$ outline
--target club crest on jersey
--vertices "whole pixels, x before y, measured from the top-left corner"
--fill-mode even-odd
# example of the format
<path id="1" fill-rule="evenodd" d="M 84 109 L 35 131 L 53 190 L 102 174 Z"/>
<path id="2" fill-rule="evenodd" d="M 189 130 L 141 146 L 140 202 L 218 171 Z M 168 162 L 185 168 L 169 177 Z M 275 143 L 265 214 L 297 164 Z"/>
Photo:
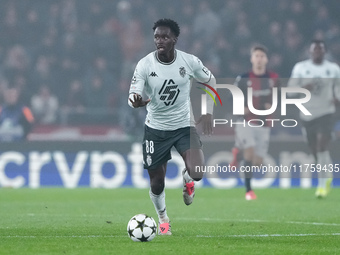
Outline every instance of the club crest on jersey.
<path id="1" fill-rule="evenodd" d="M 147 159 L 146 160 L 149 167 L 152 163 L 152 160 L 151 155 L 147 155 Z"/>
<path id="2" fill-rule="evenodd" d="M 179 69 L 179 74 L 182 75 L 180 76 L 184 78 L 186 73 L 186 71 L 185 67 L 181 66 Z"/>

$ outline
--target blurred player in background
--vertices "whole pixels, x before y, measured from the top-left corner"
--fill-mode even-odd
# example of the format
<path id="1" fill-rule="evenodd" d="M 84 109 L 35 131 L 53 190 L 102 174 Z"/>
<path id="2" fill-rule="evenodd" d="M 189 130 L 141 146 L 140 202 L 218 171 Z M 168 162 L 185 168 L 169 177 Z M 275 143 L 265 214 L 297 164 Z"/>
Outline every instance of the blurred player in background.
<path id="1" fill-rule="evenodd" d="M 34 120 L 34 118 L 30 109 L 22 104 L 19 99 L 20 97 L 20 93 L 19 89 L 13 87 L 5 90 L 4 97 L 5 102 L 0 108 L 0 141 L 6 142 L 21 141 L 26 140 L 28 134 L 32 127 Z"/>
<path id="2" fill-rule="evenodd" d="M 270 134 L 271 131 L 269 122 L 264 120 L 269 116 L 258 116 L 250 112 L 247 104 L 247 100 L 245 100 L 245 114 L 244 118 L 246 125 L 238 124 L 235 127 L 235 146 L 232 150 L 234 158 L 230 165 L 237 165 L 237 163 L 240 159 L 240 153 L 243 152 L 243 159 L 241 163 L 243 166 L 249 169 L 253 166 L 260 166 L 263 162 L 268 150 Z M 241 89 L 245 98 L 249 97 L 248 96 L 247 88 L 252 88 L 253 94 L 252 99 L 254 108 L 258 110 L 263 110 L 270 109 L 272 105 L 272 88 L 278 86 L 278 74 L 267 70 L 267 66 L 268 60 L 266 47 L 260 45 L 252 47 L 250 61 L 252 65 L 252 69 L 248 72 L 237 77 L 234 84 Z M 257 198 L 251 186 L 252 172 L 245 172 L 246 200 L 253 200 Z M 251 119 L 259 119 L 264 121 L 264 127 L 252 127 L 248 126 L 247 121 Z"/>
<path id="3" fill-rule="evenodd" d="M 174 146 L 184 160 L 185 166 L 183 173 L 183 198 L 186 205 L 191 205 L 195 194 L 194 182 L 202 179 L 203 173 L 195 172 L 194 165 L 204 165 L 204 157 L 199 136 L 196 131 L 194 119 L 192 115 L 190 98 L 191 82 L 193 78 L 210 85 L 215 86 L 215 78 L 196 56 L 174 49 L 181 30 L 175 21 L 168 19 L 160 19 L 154 25 L 154 42 L 156 46 L 156 51 L 152 52 L 138 62 L 131 83 L 128 102 L 131 107 L 136 108 L 146 106 L 147 112 L 143 142 L 143 156 L 144 166 L 148 171 L 150 178 L 150 197 L 155 207 L 159 220 L 158 233 L 162 235 L 171 235 L 170 219 L 167 215 L 165 200 L 164 183 L 167 166 L 167 161 L 171 159 L 171 148 Z M 210 134 L 212 130 L 212 116 L 213 100 L 208 100 L 208 115 L 202 115 L 198 122 L 202 122 L 205 133 Z M 142 97 L 145 92 L 147 100 Z"/>
<path id="4" fill-rule="evenodd" d="M 311 99 L 304 105 L 312 115 L 307 116 L 301 113 L 300 115 L 309 147 L 315 159 L 315 163 L 320 165 L 323 170 L 318 175 L 318 186 L 316 192 L 317 197 L 324 197 L 329 193 L 332 180 L 332 174 L 329 170 L 332 165 L 332 161 L 329 150 L 329 147 L 332 135 L 332 131 L 334 126 L 334 115 L 336 108 L 335 103 L 338 101 L 336 95 L 339 90 L 340 83 L 340 69 L 338 65 L 325 59 L 326 47 L 324 41 L 314 40 L 311 44 L 309 49 L 310 55 L 310 59 L 298 63 L 294 66 L 288 86 L 293 87 L 300 87 L 308 89 L 311 93 Z"/>

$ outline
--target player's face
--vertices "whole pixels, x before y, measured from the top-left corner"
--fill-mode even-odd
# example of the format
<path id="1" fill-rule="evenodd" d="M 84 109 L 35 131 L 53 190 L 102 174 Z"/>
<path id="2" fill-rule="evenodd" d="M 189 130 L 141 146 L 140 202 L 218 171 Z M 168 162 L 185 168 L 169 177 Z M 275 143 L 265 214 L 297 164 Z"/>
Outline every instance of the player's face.
<path id="1" fill-rule="evenodd" d="M 260 50 L 255 50 L 251 55 L 251 62 L 254 68 L 255 67 L 257 69 L 261 68 L 265 68 L 268 62 L 268 59 L 266 53 Z"/>
<path id="2" fill-rule="evenodd" d="M 165 55 L 174 50 L 174 46 L 177 40 L 177 39 L 171 31 L 170 28 L 161 26 L 159 27 L 157 27 L 154 32 L 154 41 L 159 55 Z"/>
<path id="3" fill-rule="evenodd" d="M 310 52 L 313 62 L 319 63 L 323 61 L 326 50 L 325 49 L 325 45 L 322 43 L 312 43 L 310 47 Z"/>

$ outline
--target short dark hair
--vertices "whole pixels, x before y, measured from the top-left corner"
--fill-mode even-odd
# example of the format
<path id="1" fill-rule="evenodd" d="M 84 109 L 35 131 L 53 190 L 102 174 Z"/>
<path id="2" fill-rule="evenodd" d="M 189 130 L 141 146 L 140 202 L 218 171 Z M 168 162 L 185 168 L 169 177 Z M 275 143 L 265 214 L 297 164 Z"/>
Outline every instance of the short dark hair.
<path id="1" fill-rule="evenodd" d="M 156 28 L 161 26 L 168 27 L 169 27 L 173 34 L 177 37 L 179 36 L 180 32 L 180 28 L 177 22 L 173 21 L 175 20 L 168 19 L 162 18 L 164 19 L 160 19 L 154 23 L 153 30 L 154 32 Z"/>
<path id="2" fill-rule="evenodd" d="M 311 41 L 311 45 L 314 44 L 323 44 L 325 49 L 326 49 L 326 44 L 324 40 L 318 39 L 314 39 Z"/>
<path id="3" fill-rule="evenodd" d="M 261 51 L 267 55 L 268 55 L 268 51 L 267 47 L 266 47 L 263 45 L 258 44 L 254 46 L 253 46 L 250 51 L 251 54 L 256 51 L 259 50 Z"/>

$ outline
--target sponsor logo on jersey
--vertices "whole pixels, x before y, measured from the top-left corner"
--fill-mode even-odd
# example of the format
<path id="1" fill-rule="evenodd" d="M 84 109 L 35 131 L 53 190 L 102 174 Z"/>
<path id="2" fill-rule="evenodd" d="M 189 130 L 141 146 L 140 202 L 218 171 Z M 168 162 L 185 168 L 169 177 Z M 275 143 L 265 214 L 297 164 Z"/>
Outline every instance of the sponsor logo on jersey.
<path id="1" fill-rule="evenodd" d="M 262 90 L 255 90 L 251 91 L 253 92 L 253 97 L 269 96 L 271 95 L 272 91 L 272 89 L 264 89 Z"/>
<path id="2" fill-rule="evenodd" d="M 172 79 L 168 80 L 165 80 L 159 92 L 158 93 L 160 96 L 160 100 L 163 101 L 166 106 L 173 105 L 175 102 L 180 92 L 179 88 L 178 87 Z"/>
<path id="3" fill-rule="evenodd" d="M 185 67 L 181 66 L 179 69 L 179 74 L 182 75 L 180 76 L 184 78 L 186 73 L 186 71 Z"/>
<path id="4" fill-rule="evenodd" d="M 158 77 L 158 76 L 155 72 L 151 72 L 149 75 L 149 76 L 154 77 Z"/>

